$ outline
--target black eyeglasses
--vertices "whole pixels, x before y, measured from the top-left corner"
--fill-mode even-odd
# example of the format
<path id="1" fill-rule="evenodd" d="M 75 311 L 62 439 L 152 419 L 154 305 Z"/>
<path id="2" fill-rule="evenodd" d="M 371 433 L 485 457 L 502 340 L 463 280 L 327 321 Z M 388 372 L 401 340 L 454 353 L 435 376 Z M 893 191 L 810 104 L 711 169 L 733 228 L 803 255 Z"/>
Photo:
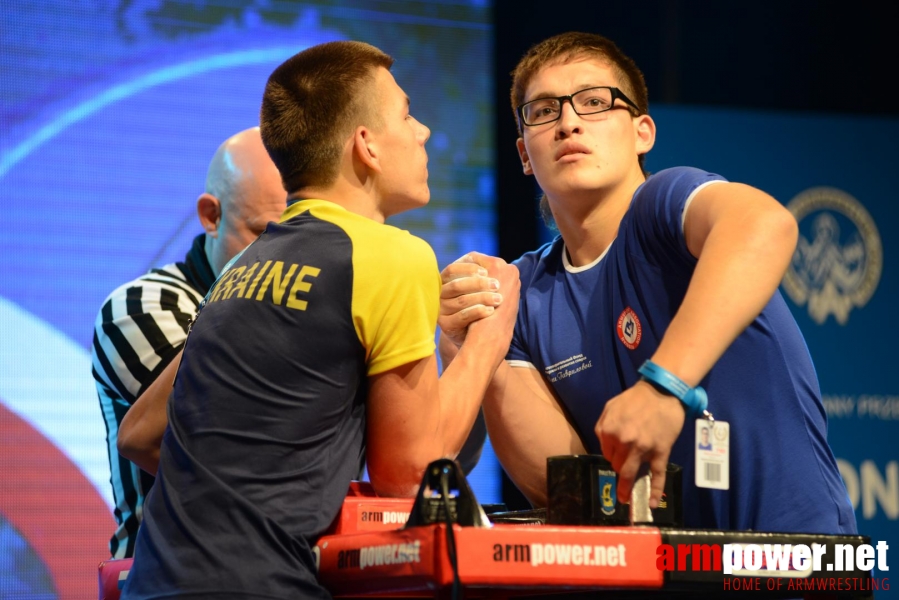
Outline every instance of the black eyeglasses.
<path id="1" fill-rule="evenodd" d="M 638 106 L 616 87 L 602 86 L 582 90 L 568 96 L 540 98 L 520 105 L 517 110 L 522 125 L 531 126 L 541 125 L 558 120 L 561 116 L 561 108 L 564 101 L 569 101 L 575 113 L 581 116 L 600 113 L 610 110 L 615 107 L 614 103 L 616 99 L 620 99 L 634 109 L 639 115 L 641 111 Z"/>

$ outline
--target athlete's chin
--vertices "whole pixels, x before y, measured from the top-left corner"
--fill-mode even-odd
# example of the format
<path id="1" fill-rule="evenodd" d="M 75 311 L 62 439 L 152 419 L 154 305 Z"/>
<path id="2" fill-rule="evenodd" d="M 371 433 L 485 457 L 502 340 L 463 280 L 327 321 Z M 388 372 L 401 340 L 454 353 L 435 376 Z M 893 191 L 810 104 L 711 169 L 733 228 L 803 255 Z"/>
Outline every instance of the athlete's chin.
<path id="1" fill-rule="evenodd" d="M 569 192 L 585 191 L 589 189 L 599 189 L 605 187 L 608 178 L 606 174 L 594 166 L 590 167 L 582 161 L 576 165 L 568 165 L 553 172 L 549 172 L 542 178 L 538 175 L 538 182 L 544 190 L 551 189 L 561 192 L 571 191 Z"/>
<path id="2" fill-rule="evenodd" d="M 551 196 L 568 195 L 575 194 L 577 195 L 589 192 L 600 191 L 606 187 L 605 183 L 597 178 L 583 177 L 577 177 L 575 178 L 566 178 L 563 180 L 555 182 L 548 192 Z"/>
<path id="3" fill-rule="evenodd" d="M 424 189 L 415 193 L 409 194 L 393 203 L 394 210 L 390 211 L 392 215 L 423 207 L 429 203 L 430 199 L 430 190 L 426 185 Z"/>
<path id="4" fill-rule="evenodd" d="M 420 193 L 416 194 L 416 200 L 418 206 L 424 206 L 428 204 L 431 196 L 429 187 L 426 184 L 423 189 Z"/>

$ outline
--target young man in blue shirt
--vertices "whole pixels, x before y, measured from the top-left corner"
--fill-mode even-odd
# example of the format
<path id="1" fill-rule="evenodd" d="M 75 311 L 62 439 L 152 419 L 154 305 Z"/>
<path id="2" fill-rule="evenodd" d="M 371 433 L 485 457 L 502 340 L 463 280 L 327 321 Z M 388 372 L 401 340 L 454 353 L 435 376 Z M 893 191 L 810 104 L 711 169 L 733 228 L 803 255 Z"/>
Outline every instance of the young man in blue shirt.
<path id="1" fill-rule="evenodd" d="M 794 217 L 768 193 L 698 169 L 677 167 L 648 176 L 642 165 L 655 140 L 656 126 L 648 112 L 647 90 L 640 70 L 612 41 L 595 34 L 565 33 L 543 41 L 527 52 L 513 73 L 512 106 L 520 128 L 517 147 L 525 175 L 534 175 L 545 195 L 542 204 L 561 234 L 552 242 L 515 260 L 521 274 L 520 308 L 509 353 L 491 381 L 483 406 L 492 446 L 510 477 L 535 506 L 546 503 L 546 462 L 547 456 L 602 452 L 619 475 L 618 499 L 627 502 L 638 471 L 647 463 L 652 474 L 650 506 L 660 503 L 668 461 L 684 467 L 684 516 L 687 527 L 795 532 L 856 533 L 854 514 L 826 438 L 826 420 L 815 372 L 804 340 L 777 288 L 793 254 L 798 234 Z M 483 256 L 472 254 L 444 269 L 443 311 L 470 323 L 480 316 L 487 297 L 475 270 Z M 697 481 L 695 430 L 704 425 L 729 435 L 729 489 L 712 489 L 722 481 Z M 439 345 L 447 362 L 465 335 L 465 328 L 445 329 Z M 708 394 L 708 409 L 719 423 L 697 423 L 700 385 Z"/>

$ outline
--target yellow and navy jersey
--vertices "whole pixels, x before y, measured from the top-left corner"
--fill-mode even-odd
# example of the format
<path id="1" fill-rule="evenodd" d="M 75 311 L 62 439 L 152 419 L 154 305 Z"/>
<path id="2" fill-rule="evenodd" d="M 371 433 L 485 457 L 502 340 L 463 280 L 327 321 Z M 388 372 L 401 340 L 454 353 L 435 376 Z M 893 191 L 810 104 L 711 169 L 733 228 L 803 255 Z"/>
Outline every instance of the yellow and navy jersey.
<path id="1" fill-rule="evenodd" d="M 364 352 L 368 375 L 377 374 L 433 354 L 439 299 L 440 281 L 435 255 L 427 243 L 405 231 L 375 222 L 325 200 L 304 200 L 291 205 L 284 213 L 278 226 L 271 229 L 245 252 L 219 279 L 207 301 L 207 305 L 218 302 L 259 302 L 306 314 L 296 317 L 306 321 L 327 316 L 329 326 L 351 323 Z M 296 228 L 314 235 L 316 241 L 288 238 L 286 247 L 272 254 L 276 240 Z M 338 302 L 347 302 L 348 314 L 330 313 Z M 312 298 L 332 305 L 328 307 L 308 306 Z M 321 274 L 325 266 L 335 272 Z M 297 261 L 278 259 L 295 256 Z M 349 314 L 351 321 L 340 322 Z"/>
<path id="2" fill-rule="evenodd" d="M 426 242 L 394 227 L 371 221 L 324 200 L 306 200 L 296 203 L 231 265 L 212 289 L 190 333 L 169 406 L 169 426 L 162 447 L 158 482 L 144 508 L 147 514 L 136 548 L 137 564 L 144 563 L 129 575 L 128 589 L 133 598 L 165 596 L 160 581 L 180 593 L 215 593 L 223 589 L 250 597 L 317 597 L 311 542 L 329 526 L 363 460 L 367 377 L 432 355 L 441 286 L 435 255 Z M 255 582 L 252 591 L 243 588 L 245 580 Z M 268 581 L 269 589 L 259 589 L 258 581 Z"/>

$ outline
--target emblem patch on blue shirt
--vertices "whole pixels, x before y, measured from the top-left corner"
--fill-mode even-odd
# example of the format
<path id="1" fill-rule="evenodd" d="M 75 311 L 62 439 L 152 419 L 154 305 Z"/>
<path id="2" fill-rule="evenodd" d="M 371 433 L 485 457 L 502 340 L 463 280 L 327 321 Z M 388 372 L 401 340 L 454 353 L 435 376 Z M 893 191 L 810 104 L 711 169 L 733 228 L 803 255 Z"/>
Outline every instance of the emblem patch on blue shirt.
<path id="1" fill-rule="evenodd" d="M 617 334 L 622 343 L 630 350 L 634 350 L 639 346 L 642 336 L 642 327 L 639 319 L 633 309 L 627 307 L 620 315 L 617 322 Z"/>

